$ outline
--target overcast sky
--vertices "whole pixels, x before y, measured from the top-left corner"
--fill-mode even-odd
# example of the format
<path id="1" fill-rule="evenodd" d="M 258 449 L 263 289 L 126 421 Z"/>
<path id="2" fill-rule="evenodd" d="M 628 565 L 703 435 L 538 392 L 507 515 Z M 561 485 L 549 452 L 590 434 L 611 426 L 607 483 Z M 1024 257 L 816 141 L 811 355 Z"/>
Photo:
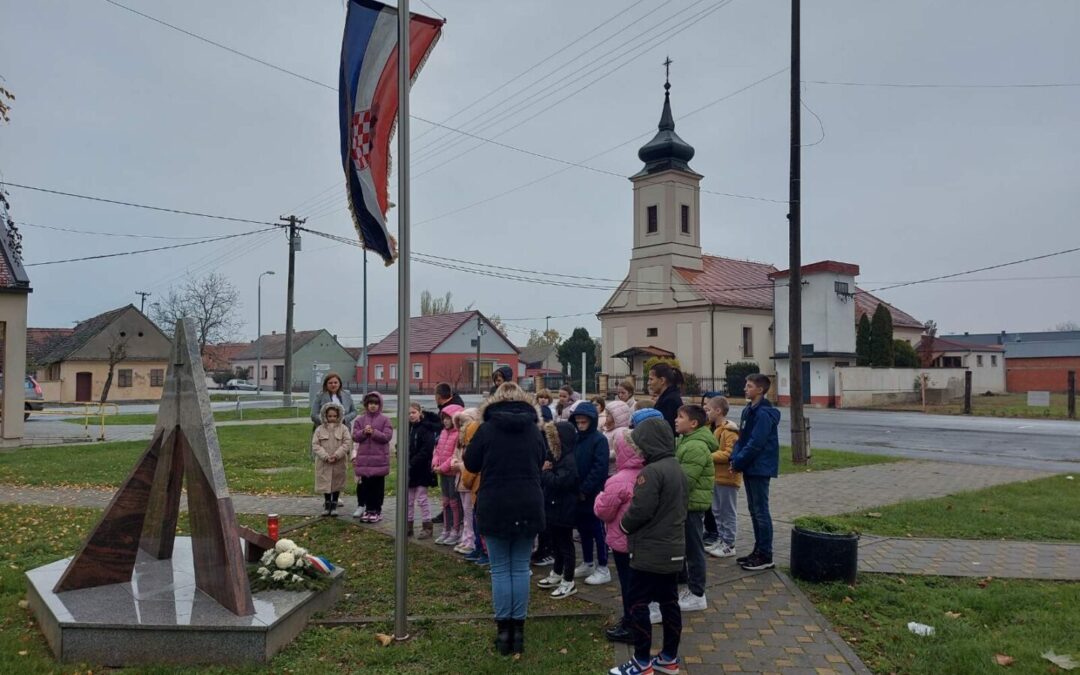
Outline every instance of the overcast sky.
<path id="1" fill-rule="evenodd" d="M 785 200 L 788 175 L 788 76 L 785 72 L 686 118 L 680 117 L 789 65 L 789 3 L 784 0 L 643 0 L 565 51 L 446 123 L 489 138 L 536 114 L 497 140 L 575 163 L 642 136 L 586 163 L 616 176 L 575 168 L 495 198 L 566 166 L 413 123 L 413 247 L 417 251 L 511 267 L 617 279 L 627 272 L 633 231 L 630 176 L 642 167 L 635 153 L 654 131 L 661 108 L 664 56 L 672 57 L 672 101 L 679 134 L 698 150 L 692 164 L 706 190 Z M 294 210 L 314 228 L 355 237 L 344 205 L 335 92 L 248 61 L 98 0 L 0 1 L 0 74 L 17 97 L 10 124 L 0 128 L 0 169 L 5 180 L 116 199 L 265 221 Z M 804 102 L 823 120 L 825 139 L 803 151 L 803 261 L 831 258 L 859 264 L 863 289 L 929 277 L 1079 246 L 1080 88 L 892 88 L 807 85 Z M 821 1 L 803 3 L 803 80 L 961 84 L 1080 83 L 1080 4 L 1073 0 Z M 413 115 L 442 121 L 626 8 L 630 1 L 429 0 L 449 23 L 413 89 Z M 271 233 L 178 250 L 99 261 L 31 268 L 30 326 L 65 326 L 154 292 L 151 302 L 187 274 L 220 270 L 240 289 L 245 338 L 255 337 L 257 275 L 274 269 L 263 285 L 263 332 L 284 329 L 287 250 L 283 233 Z M 121 0 L 136 9 L 321 82 L 336 85 L 344 4 L 341 0 L 249 0 L 166 2 Z M 998 281 L 924 284 L 880 294 L 921 320 L 935 319 L 943 331 L 1039 330 L 1080 317 L 1080 278 L 1080 253 L 971 276 Z M 538 285 L 413 264 L 414 308 L 421 290 L 453 291 L 455 303 L 513 320 L 511 337 L 523 343 L 544 316 L 597 311 L 611 291 Z M 325 327 L 351 345 L 361 344 L 361 251 L 308 235 L 297 260 L 297 329 Z M 34 225 L 171 237 L 203 237 L 247 231 L 258 227 L 107 205 L 10 188 L 14 217 Z M 703 245 L 706 252 L 787 266 L 786 204 L 702 194 Z M 30 263 L 183 242 L 75 234 L 23 226 L 25 258 Z M 370 335 L 376 339 L 396 326 L 396 269 L 370 264 Z M 578 324 L 598 332 L 595 316 L 551 320 L 565 334 Z M 716 4 L 723 5 L 662 40 L 656 34 Z M 822 138 L 817 120 L 804 113 L 804 144 Z"/>

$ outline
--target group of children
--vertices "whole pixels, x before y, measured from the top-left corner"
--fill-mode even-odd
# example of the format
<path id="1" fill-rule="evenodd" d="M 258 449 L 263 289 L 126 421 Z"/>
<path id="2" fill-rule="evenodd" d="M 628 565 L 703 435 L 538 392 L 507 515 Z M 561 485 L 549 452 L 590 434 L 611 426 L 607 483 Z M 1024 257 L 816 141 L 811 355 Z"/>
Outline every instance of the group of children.
<path id="1" fill-rule="evenodd" d="M 766 375 L 749 376 L 741 426 L 727 419 L 730 403 L 723 397 L 713 397 L 701 405 L 681 405 L 672 426 L 659 411 L 634 401 L 632 383 L 623 383 L 616 401 L 583 401 L 569 388 L 559 391 L 558 404 L 546 389 L 535 396 L 542 415 L 548 450 L 541 475 L 547 529 L 538 540 L 532 563 L 553 569 L 536 584 L 559 600 L 576 594 L 578 578 L 591 585 L 610 583 L 608 552 L 614 559 L 622 597 L 622 618 L 605 632 L 609 640 L 635 644 L 635 659 L 610 670 L 616 675 L 678 673 L 682 612 L 705 610 L 706 555 L 722 558 L 735 557 L 737 495 L 744 481 L 756 541 L 753 553 L 735 560 L 746 570 L 772 568 L 768 484 L 778 465 L 778 411 L 763 397 L 770 384 Z M 449 546 L 480 566 L 489 562 L 474 522 L 477 493 L 482 476 L 468 472 L 461 458 L 480 422 L 476 410 L 450 403 L 435 414 L 413 401 L 409 411 L 408 535 L 414 536 L 414 507 L 420 508 L 420 540 L 434 536 L 428 488 L 440 486 L 444 526 L 435 543 Z M 393 432 L 377 392 L 364 398 L 364 411 L 352 425 L 359 518 L 365 522 L 379 522 Z M 339 430 L 341 411 L 328 403 L 312 443 L 317 465 L 317 490 L 322 491 L 331 516 L 344 480 L 342 467 L 349 438 Z M 658 657 L 650 656 L 652 623 L 663 623 L 664 645 Z M 717 529 L 715 542 L 705 542 L 704 519 L 710 511 Z M 329 486 L 318 479 L 325 470 L 342 479 Z M 581 544 L 582 563 L 576 566 L 575 529 Z"/>

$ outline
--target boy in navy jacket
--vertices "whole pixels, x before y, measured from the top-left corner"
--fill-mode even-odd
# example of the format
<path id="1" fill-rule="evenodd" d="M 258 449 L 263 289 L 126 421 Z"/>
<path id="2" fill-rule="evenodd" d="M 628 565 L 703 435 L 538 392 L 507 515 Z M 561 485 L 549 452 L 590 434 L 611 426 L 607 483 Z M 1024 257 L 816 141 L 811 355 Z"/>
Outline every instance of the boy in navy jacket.
<path id="1" fill-rule="evenodd" d="M 748 570 L 761 570 L 774 567 L 772 556 L 773 528 L 769 504 L 769 489 L 771 479 L 778 476 L 779 458 L 778 426 L 781 412 L 764 397 L 771 385 L 770 379 L 765 375 L 758 373 L 747 376 L 745 391 L 749 403 L 742 411 L 738 440 L 733 449 L 729 465 L 729 471 L 742 473 L 748 507 L 751 516 L 755 540 L 754 550 L 748 557 L 736 559 L 742 568 Z"/>
<path id="2" fill-rule="evenodd" d="M 574 448 L 574 455 L 580 480 L 576 527 L 580 535 L 583 562 L 575 570 L 575 578 L 585 577 L 585 584 L 596 585 L 611 582 L 611 576 L 608 567 L 608 555 L 604 523 L 594 514 L 594 503 L 597 496 L 602 490 L 608 476 L 609 450 L 607 439 L 598 429 L 598 412 L 594 404 L 585 401 L 578 403 L 570 420 L 578 430 Z M 596 554 L 594 562 L 594 546 Z"/>

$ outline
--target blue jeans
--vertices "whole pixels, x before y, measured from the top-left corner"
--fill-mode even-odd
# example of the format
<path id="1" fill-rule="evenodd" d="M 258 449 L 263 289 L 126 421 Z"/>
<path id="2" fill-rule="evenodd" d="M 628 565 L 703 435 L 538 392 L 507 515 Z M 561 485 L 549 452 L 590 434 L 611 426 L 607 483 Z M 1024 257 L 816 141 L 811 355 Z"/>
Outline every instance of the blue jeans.
<path id="1" fill-rule="evenodd" d="M 580 536 L 583 562 L 589 564 L 594 563 L 594 546 L 596 553 L 596 563 L 602 567 L 608 567 L 608 551 L 606 541 L 606 529 L 603 522 L 593 513 L 592 506 L 595 495 L 587 500 L 588 507 L 584 508 L 579 505 L 578 511 L 576 515 L 576 527 Z"/>
<path id="2" fill-rule="evenodd" d="M 771 477 L 765 476 L 750 476 L 744 475 L 743 479 L 746 492 L 746 498 L 754 532 L 755 542 L 755 550 L 764 555 L 772 557 L 773 527 L 769 506 L 769 490 Z"/>
<path id="3" fill-rule="evenodd" d="M 485 540 L 490 560 L 493 601 L 496 620 L 514 619 L 524 620 L 527 614 L 530 589 L 530 560 L 534 536 L 508 538 L 485 536 Z"/>

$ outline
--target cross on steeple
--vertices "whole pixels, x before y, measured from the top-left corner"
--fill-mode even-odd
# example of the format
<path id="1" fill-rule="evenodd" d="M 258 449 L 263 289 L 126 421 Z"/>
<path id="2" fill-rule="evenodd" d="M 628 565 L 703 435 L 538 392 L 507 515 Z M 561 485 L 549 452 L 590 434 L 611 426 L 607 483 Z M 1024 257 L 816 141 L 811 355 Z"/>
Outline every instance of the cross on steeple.
<path id="1" fill-rule="evenodd" d="M 670 66 L 673 62 L 668 55 L 663 63 L 665 67 L 665 90 L 670 90 Z"/>

